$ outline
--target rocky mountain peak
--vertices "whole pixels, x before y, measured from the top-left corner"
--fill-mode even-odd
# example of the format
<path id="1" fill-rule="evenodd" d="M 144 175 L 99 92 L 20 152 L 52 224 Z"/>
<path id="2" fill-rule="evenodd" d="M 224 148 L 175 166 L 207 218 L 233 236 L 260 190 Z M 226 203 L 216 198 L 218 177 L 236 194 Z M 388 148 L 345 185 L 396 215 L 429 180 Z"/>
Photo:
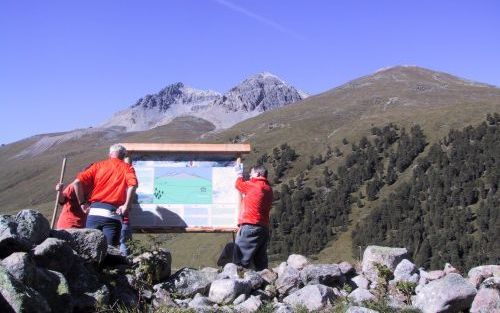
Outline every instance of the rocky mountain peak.
<path id="1" fill-rule="evenodd" d="M 232 112 L 241 111 L 247 112 L 254 111 L 261 112 L 276 108 L 294 102 L 304 99 L 306 95 L 288 84 L 275 75 L 267 72 L 263 72 L 252 76 L 231 89 L 216 103 Z"/>
<path id="2" fill-rule="evenodd" d="M 185 85 L 181 82 L 177 82 L 166 87 L 156 94 L 149 94 L 144 97 L 139 99 L 131 108 L 140 107 L 146 109 L 152 109 L 156 108 L 159 112 L 164 112 L 169 109 L 172 105 L 177 103 L 180 104 L 196 103 L 209 101 L 213 101 L 219 98 L 221 96 L 218 92 L 200 90 L 189 87 Z"/>
<path id="3" fill-rule="evenodd" d="M 215 91 L 195 89 L 187 86 L 181 82 L 174 83 L 164 88 L 155 94 L 149 94 L 141 98 L 132 106 L 116 114 L 101 126 L 106 127 L 119 126 L 124 127 L 129 131 L 136 131 L 145 130 L 169 123 L 173 119 L 179 116 L 197 116 L 210 122 L 218 128 L 227 128 L 243 120 L 254 116 L 265 111 L 283 106 L 304 99 L 308 95 L 287 84 L 277 76 L 267 72 L 262 72 L 246 79 L 223 95 Z"/>

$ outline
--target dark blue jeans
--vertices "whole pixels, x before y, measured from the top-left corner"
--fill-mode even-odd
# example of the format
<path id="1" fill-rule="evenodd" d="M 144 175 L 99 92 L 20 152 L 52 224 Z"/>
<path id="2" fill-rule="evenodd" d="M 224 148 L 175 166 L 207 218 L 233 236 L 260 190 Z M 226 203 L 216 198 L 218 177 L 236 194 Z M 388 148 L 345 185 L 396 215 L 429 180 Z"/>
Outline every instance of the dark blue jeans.
<path id="1" fill-rule="evenodd" d="M 242 225 L 236 237 L 233 255 L 233 263 L 248 268 L 253 264 L 256 270 L 259 271 L 267 268 L 268 266 L 267 248 L 269 239 L 269 231 L 266 227 L 255 225 L 250 225 Z"/>
<path id="2" fill-rule="evenodd" d="M 125 223 L 122 223 L 120 238 L 120 246 L 119 248 L 121 253 L 126 256 L 129 255 L 130 251 L 126 244 L 127 242 L 128 241 L 132 239 L 132 229 L 130 225 Z"/>
<path id="3" fill-rule="evenodd" d="M 86 228 L 97 229 L 102 231 L 107 241 L 108 245 L 113 246 L 118 246 L 119 242 L 121 227 L 121 221 L 114 219 L 100 216 L 88 215 L 86 223 Z"/>

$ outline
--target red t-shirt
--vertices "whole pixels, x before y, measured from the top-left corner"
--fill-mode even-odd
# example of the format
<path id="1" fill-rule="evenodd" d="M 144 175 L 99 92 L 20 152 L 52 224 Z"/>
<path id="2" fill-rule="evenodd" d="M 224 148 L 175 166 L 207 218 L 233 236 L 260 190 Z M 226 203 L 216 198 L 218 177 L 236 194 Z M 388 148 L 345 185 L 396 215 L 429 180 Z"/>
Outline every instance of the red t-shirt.
<path id="1" fill-rule="evenodd" d="M 73 184 L 69 184 L 62 192 L 63 199 L 60 199 L 60 201 L 63 206 L 56 225 L 57 229 L 80 228 L 85 228 L 86 216 L 81 209 L 81 208 L 76 197 Z M 88 194 L 86 186 L 83 193 Z"/>
<path id="2" fill-rule="evenodd" d="M 127 187 L 137 186 L 138 184 L 135 172 L 132 166 L 117 158 L 109 158 L 109 159 L 96 163 L 86 170 L 78 174 L 77 178 L 83 183 L 94 187 L 89 199 L 90 202 L 103 202 L 118 207 L 124 204 L 126 200 L 126 193 Z"/>
<path id="3" fill-rule="evenodd" d="M 269 214 L 272 203 L 273 197 L 272 189 L 265 177 L 258 177 L 252 178 L 248 181 L 244 181 L 242 177 L 238 177 L 235 187 L 244 195 L 243 202 L 243 206 L 238 219 L 238 225 L 245 224 L 245 223 L 259 225 L 269 227 Z"/>

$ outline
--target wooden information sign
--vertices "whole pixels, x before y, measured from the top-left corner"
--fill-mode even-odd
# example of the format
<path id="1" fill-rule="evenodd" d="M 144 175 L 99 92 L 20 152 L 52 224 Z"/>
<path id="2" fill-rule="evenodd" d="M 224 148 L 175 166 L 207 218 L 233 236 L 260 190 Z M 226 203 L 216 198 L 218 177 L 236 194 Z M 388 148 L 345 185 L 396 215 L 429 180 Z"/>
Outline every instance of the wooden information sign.
<path id="1" fill-rule="evenodd" d="M 167 144 L 145 143 L 123 143 L 127 150 L 139 182 L 139 186 L 136 192 L 136 198 L 130 212 L 131 225 L 136 232 L 234 232 L 236 228 L 240 201 L 240 195 L 234 186 L 237 177 L 234 167 L 237 158 L 251 151 L 249 144 Z"/>

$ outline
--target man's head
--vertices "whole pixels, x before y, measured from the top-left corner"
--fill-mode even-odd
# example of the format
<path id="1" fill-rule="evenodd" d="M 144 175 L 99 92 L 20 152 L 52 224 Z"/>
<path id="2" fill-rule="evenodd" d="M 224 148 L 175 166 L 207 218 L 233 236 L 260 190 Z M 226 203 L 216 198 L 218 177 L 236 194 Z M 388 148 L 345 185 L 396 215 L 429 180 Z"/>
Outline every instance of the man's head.
<path id="1" fill-rule="evenodd" d="M 267 170 L 264 166 L 260 165 L 257 165 L 251 169 L 250 176 L 252 178 L 258 177 L 262 177 L 267 178 Z"/>
<path id="2" fill-rule="evenodd" d="M 123 160 L 126 155 L 127 152 L 125 147 L 119 144 L 115 144 L 111 146 L 109 150 L 109 156 L 112 158 L 117 158 L 121 160 Z"/>

